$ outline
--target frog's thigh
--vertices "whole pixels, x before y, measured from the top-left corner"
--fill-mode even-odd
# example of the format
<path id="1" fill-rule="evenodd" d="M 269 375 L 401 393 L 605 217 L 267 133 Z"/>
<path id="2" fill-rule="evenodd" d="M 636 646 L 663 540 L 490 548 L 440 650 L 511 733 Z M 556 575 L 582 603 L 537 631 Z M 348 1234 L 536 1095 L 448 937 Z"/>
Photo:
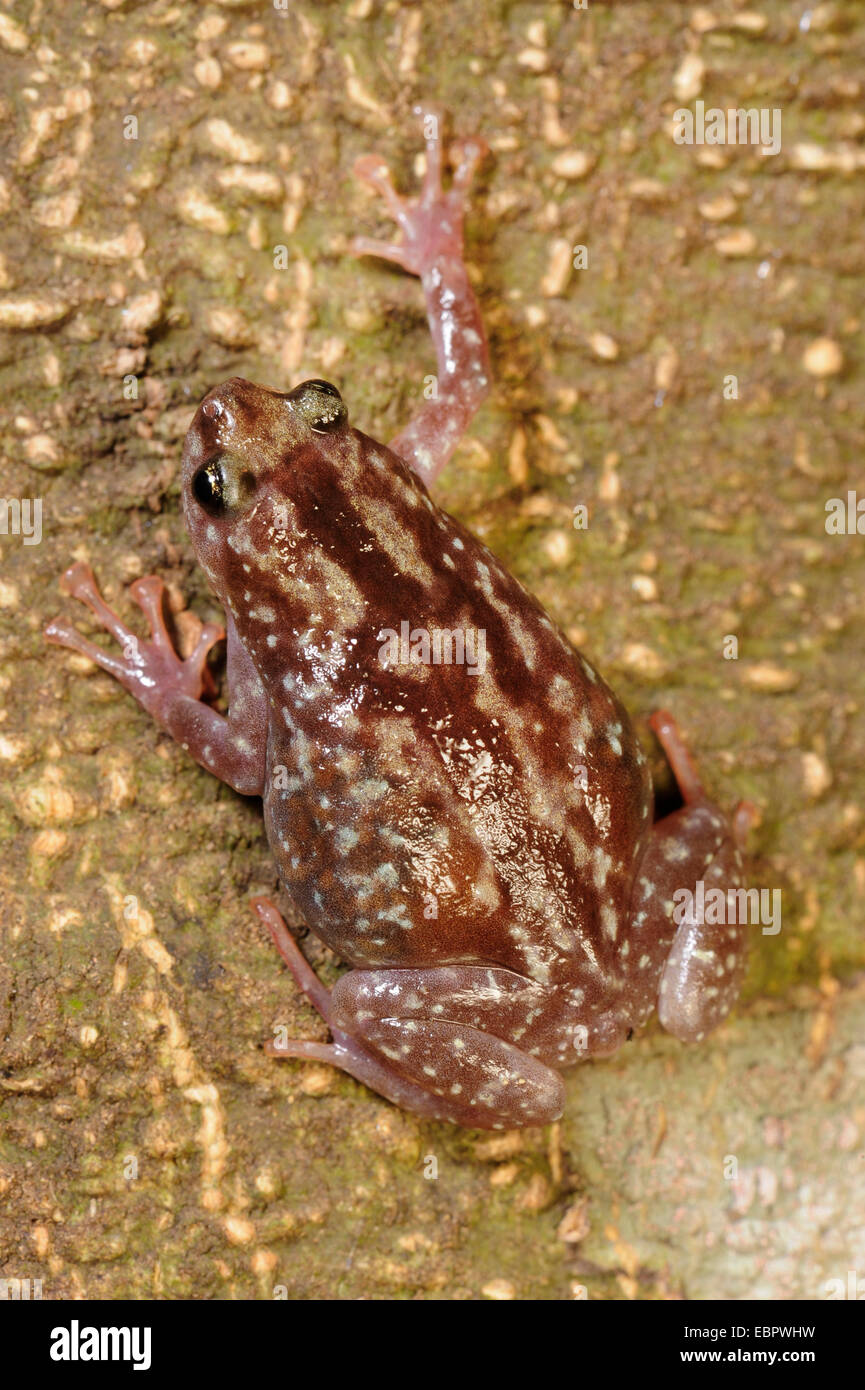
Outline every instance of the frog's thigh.
<path id="1" fill-rule="evenodd" d="M 546 1123 L 562 1115 L 565 1088 L 557 1073 L 497 1033 L 513 1037 L 527 1027 L 541 988 L 508 971 L 478 966 L 452 966 L 418 970 L 355 970 L 340 979 L 332 992 L 333 1023 L 387 1060 L 394 1071 L 439 1100 L 439 1114 L 468 1126 L 503 1128 Z"/>
<path id="2" fill-rule="evenodd" d="M 731 909 L 730 891 L 742 887 L 742 860 L 726 820 L 712 807 L 708 805 L 688 809 L 660 824 L 657 843 L 640 876 L 654 878 L 657 897 L 670 921 L 671 945 L 660 977 L 658 1012 L 663 1028 L 683 1041 L 698 1041 L 722 1022 L 736 1001 L 744 974 L 747 954 L 747 922 L 725 919 L 743 915 Z M 711 906 L 713 889 L 723 893 L 723 907 L 717 914 Z M 670 913 L 673 902 L 684 912 L 678 926 Z M 700 913 L 698 885 L 702 880 L 705 906 Z M 683 889 L 694 897 L 684 900 Z M 677 829 L 671 824 L 682 817 Z"/>

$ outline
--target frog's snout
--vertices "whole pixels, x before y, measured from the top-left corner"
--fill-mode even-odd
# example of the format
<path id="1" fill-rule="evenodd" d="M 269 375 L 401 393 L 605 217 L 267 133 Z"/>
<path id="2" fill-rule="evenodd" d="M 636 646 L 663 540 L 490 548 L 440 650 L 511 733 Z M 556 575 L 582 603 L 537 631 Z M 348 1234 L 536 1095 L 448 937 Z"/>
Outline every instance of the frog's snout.
<path id="1" fill-rule="evenodd" d="M 238 411 L 251 403 L 252 394 L 262 389 L 241 377 L 233 377 L 213 388 L 200 403 L 194 423 L 200 418 L 205 421 L 231 427 L 236 423 Z"/>
<path id="2" fill-rule="evenodd" d="M 201 401 L 191 426 L 191 431 L 198 435 L 205 447 L 211 444 L 224 448 L 229 444 L 231 436 L 236 430 L 246 438 L 252 435 L 265 436 L 284 419 L 287 393 L 264 387 L 239 376 L 235 376 L 214 387 Z"/>

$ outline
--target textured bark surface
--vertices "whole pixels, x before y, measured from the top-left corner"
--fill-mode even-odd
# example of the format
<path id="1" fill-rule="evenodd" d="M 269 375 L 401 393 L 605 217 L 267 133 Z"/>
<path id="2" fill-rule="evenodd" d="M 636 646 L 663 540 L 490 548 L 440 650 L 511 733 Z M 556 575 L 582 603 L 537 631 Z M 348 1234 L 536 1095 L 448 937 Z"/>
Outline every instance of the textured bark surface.
<path id="1" fill-rule="evenodd" d="M 865 1265 L 863 536 L 826 534 L 826 503 L 862 483 L 863 20 L 858 3 L 718 5 L 409 3 L 392 0 L 272 3 L 11 2 L 1 22 L 0 408 L 4 499 L 42 498 L 42 544 L 3 534 L 0 573 L 0 1278 L 41 1278 L 47 1297 L 516 1298 L 818 1298 Z M 145 572 L 166 579 L 184 649 L 215 610 L 185 537 L 176 487 L 181 440 L 198 398 L 233 373 L 284 389 L 306 376 L 336 379 L 359 427 L 389 439 L 419 401 L 433 361 L 416 282 L 345 254 L 351 234 L 391 230 L 350 169 L 358 153 L 380 150 L 407 188 L 420 144 L 411 105 L 425 96 L 452 110 L 456 132 L 480 131 L 493 147 L 468 228 L 469 256 L 491 339 L 496 389 L 435 491 L 508 562 L 622 695 L 652 753 L 664 804 L 671 781 L 644 720 L 660 704 L 675 712 L 718 803 L 757 802 L 751 882 L 782 893 L 782 930 L 754 937 L 748 985 L 736 1017 L 702 1046 L 687 1049 L 651 1027 L 614 1057 L 570 1073 L 567 1116 L 551 1130 L 486 1137 L 419 1122 L 329 1069 L 268 1061 L 260 1045 L 280 1023 L 296 1036 L 325 1037 L 247 908 L 250 895 L 276 887 L 258 810 L 197 769 L 105 674 L 41 641 L 46 620 L 73 607 L 56 583 L 71 558 L 87 559 L 127 618 L 126 585 Z M 711 105 L 781 109 L 781 153 L 673 143 L 673 112 L 700 99 Z M 308 936 L 302 946 L 327 984 L 341 966 Z M 589 248 L 586 268 L 570 269 L 577 245 Z"/>

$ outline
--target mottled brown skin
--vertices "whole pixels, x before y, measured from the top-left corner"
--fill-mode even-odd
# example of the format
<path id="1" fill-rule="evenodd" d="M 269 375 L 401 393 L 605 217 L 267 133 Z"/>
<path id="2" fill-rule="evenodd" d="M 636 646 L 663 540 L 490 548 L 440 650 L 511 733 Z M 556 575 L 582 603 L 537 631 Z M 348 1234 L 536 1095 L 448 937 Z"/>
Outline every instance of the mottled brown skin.
<path id="1" fill-rule="evenodd" d="M 311 929 L 354 967 L 328 995 L 313 975 L 271 903 L 255 902 L 296 979 L 329 1023 L 334 1042 L 272 1045 L 272 1054 L 330 1060 L 395 1102 L 424 1115 L 490 1129 L 541 1123 L 561 1114 L 564 1091 L 557 1068 L 616 1048 L 658 1003 L 663 1025 L 684 1039 L 699 1039 L 725 1016 L 735 999 L 745 962 L 744 926 L 673 920 L 673 893 L 680 888 L 739 885 L 743 814 L 732 829 L 705 798 L 668 715 L 656 716 L 655 728 L 671 756 L 686 802 L 682 810 L 652 826 L 652 790 L 644 756 L 620 701 L 491 552 L 434 503 L 421 476 L 434 477 L 487 388 L 488 367 L 482 324 L 462 263 L 462 196 L 479 149 L 466 146 L 449 194 L 438 186 L 439 143 L 433 137 L 423 194 L 414 206 L 398 200 L 375 161 L 360 170 L 387 198 L 404 231 L 400 247 L 361 242 L 421 275 L 438 358 L 440 390 L 389 449 L 351 427 L 335 387 L 311 381 L 283 394 L 234 377 L 204 398 L 189 430 L 183 456 L 183 506 L 195 551 L 227 613 L 230 713 L 224 719 L 200 698 L 207 649 L 220 634 L 206 629 L 194 659 L 182 664 L 171 650 L 152 579 L 132 591 L 150 615 L 155 641 L 140 645 L 102 602 L 88 570 L 74 566 L 65 583 L 128 648 L 121 661 L 57 623 L 48 636 L 88 654 L 117 676 L 199 762 L 243 792 L 262 795 L 267 833 L 283 883 Z M 485 632 L 487 661 L 474 665 L 406 662 L 386 647 L 385 636 L 406 621 L 412 629 Z"/>

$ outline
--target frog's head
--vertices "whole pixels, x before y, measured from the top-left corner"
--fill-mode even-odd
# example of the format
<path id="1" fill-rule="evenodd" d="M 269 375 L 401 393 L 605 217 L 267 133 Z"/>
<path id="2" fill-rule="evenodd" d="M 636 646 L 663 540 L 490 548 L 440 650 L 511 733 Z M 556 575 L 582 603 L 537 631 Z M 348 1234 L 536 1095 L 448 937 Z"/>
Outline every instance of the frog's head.
<path id="1" fill-rule="evenodd" d="M 183 504 L 187 525 L 199 560 L 223 601 L 250 585 L 249 573 L 276 565 L 282 552 L 304 534 L 308 514 L 331 501 L 335 489 L 358 468 L 357 433 L 349 428 L 346 408 L 336 387 L 322 380 L 307 380 L 287 393 L 271 390 L 235 377 L 210 392 L 201 402 L 186 436 L 182 467 Z"/>

